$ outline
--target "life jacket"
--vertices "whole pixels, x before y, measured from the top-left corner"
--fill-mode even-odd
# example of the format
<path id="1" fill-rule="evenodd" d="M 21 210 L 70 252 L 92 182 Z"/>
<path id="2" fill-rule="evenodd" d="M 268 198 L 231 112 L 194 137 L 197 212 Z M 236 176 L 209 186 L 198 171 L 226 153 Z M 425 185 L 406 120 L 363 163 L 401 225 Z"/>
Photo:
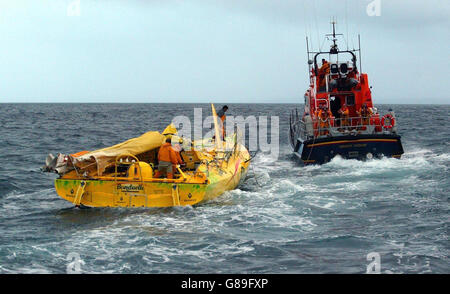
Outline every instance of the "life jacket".
<path id="1" fill-rule="evenodd" d="M 350 123 L 349 116 L 349 110 L 347 106 L 343 106 L 339 111 L 339 112 L 341 115 L 341 124 L 342 126 L 346 126 Z"/>
<path id="2" fill-rule="evenodd" d="M 329 127 L 330 125 L 330 120 L 332 115 L 330 111 L 328 110 L 320 110 L 319 113 L 319 117 L 320 127 Z"/>
<path id="3" fill-rule="evenodd" d="M 170 162 L 173 164 L 178 164 L 178 161 L 176 153 L 173 149 L 171 144 L 167 142 L 160 147 L 158 154 L 158 161 L 163 161 Z"/>

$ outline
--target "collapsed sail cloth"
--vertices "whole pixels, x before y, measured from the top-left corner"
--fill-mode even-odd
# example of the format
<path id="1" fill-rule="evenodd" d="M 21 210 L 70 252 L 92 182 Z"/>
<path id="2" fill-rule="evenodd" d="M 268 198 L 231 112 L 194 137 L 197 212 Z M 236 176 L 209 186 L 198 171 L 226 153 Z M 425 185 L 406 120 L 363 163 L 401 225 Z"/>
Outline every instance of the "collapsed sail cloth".
<path id="1" fill-rule="evenodd" d="M 96 161 L 98 174 L 101 175 L 106 167 L 110 164 L 114 163 L 116 156 L 127 154 L 135 155 L 135 156 L 160 147 L 164 142 L 164 136 L 158 132 L 152 131 L 143 134 L 139 137 L 130 139 L 126 141 L 113 146 L 89 152 L 78 157 L 73 158 L 73 162 L 76 167 L 82 167 L 93 159 Z"/>
<path id="2" fill-rule="evenodd" d="M 138 137 L 134 138 L 128 140 L 110 147 L 88 152 L 84 151 L 69 155 L 59 154 L 55 157 L 50 153 L 46 160 L 46 165 L 41 169 L 48 172 L 56 172 L 61 175 L 75 169 L 76 170 L 82 172 L 86 171 L 87 168 L 96 166 L 97 175 L 102 175 L 106 167 L 114 163 L 117 156 L 128 154 L 136 156 L 160 147 L 164 143 L 165 137 L 157 131 L 150 131 Z"/>

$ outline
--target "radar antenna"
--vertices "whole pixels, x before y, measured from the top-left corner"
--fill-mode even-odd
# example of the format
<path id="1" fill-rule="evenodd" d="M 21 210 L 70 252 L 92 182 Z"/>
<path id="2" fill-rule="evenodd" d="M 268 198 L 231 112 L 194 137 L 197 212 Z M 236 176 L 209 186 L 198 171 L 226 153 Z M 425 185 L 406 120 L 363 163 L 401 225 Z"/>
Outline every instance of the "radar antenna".
<path id="1" fill-rule="evenodd" d="M 337 36 L 342 35 L 343 37 L 343 34 L 336 34 L 335 30 L 335 26 L 337 23 L 335 19 L 333 17 L 333 20 L 331 22 L 333 30 L 333 33 L 331 34 L 326 34 L 326 36 L 331 36 L 333 37 L 332 42 L 333 40 L 333 45 L 332 45 L 330 50 L 330 54 L 337 54 L 338 52 L 338 47 L 336 43 L 337 39 L 336 35 Z"/>

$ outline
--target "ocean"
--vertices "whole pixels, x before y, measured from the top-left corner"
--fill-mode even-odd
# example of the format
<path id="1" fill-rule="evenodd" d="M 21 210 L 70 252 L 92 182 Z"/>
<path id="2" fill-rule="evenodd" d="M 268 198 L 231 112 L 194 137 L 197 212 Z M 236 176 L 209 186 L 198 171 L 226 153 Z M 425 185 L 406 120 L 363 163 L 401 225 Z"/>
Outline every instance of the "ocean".
<path id="1" fill-rule="evenodd" d="M 72 204 L 58 197 L 53 186 L 56 175 L 39 171 L 48 153 L 73 153 L 83 150 L 93 150 L 112 145 L 151 130 L 161 131 L 177 114 L 193 117 L 194 107 L 202 107 L 204 116 L 211 114 L 207 104 L 0 104 L 1 137 L 0 148 L 0 273 L 66 273 L 72 269 L 73 261 L 77 261 L 79 271 L 85 273 L 365 273 L 376 258 L 380 273 L 450 273 L 449 253 L 450 147 L 450 105 L 376 105 L 383 115 L 391 106 L 395 111 L 405 153 L 400 160 L 387 158 L 364 161 L 335 159 L 324 165 L 300 166 L 294 158 L 288 140 L 289 110 L 301 104 L 229 104 L 228 115 L 278 116 L 280 124 L 279 138 L 280 146 L 279 156 L 276 160 L 260 151 L 251 163 L 248 178 L 239 189 L 227 192 L 214 200 L 192 207 L 133 209 L 105 208 L 75 209 Z"/>

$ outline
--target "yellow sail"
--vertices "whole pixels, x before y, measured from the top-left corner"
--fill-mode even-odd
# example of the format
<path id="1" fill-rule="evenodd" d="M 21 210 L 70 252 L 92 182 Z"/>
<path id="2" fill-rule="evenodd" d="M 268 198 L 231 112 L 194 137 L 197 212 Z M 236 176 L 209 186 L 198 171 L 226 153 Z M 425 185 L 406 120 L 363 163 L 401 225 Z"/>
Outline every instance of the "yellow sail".
<path id="1" fill-rule="evenodd" d="M 217 114 L 213 103 L 211 103 L 211 105 L 213 117 L 215 132 L 215 141 L 217 150 L 219 150 L 219 151 L 223 149 L 222 137 L 221 136 L 218 121 L 218 116 Z"/>

